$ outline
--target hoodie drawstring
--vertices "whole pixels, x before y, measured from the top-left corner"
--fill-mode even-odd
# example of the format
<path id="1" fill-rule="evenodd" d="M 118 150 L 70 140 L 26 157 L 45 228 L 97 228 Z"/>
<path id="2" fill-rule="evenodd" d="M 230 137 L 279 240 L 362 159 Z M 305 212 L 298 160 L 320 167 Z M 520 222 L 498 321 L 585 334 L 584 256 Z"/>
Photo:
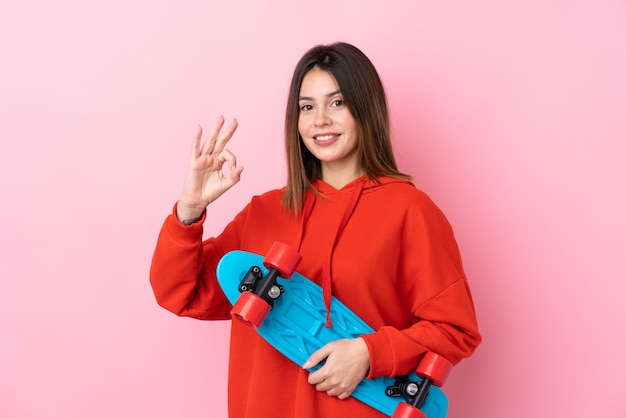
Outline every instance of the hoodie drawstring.
<path id="1" fill-rule="evenodd" d="M 332 327 L 332 323 L 330 314 L 332 295 L 332 273 L 331 268 L 333 252 L 338 239 L 348 222 L 356 206 L 365 184 L 365 179 L 356 182 L 352 194 L 349 199 L 327 256 L 324 261 L 322 272 L 322 278 L 321 283 L 322 285 L 323 297 L 326 313 L 326 328 Z M 305 201 L 303 206 L 302 219 L 299 232 L 299 236 L 297 238 L 298 250 L 300 250 L 304 234 L 304 230 L 308 219 L 316 201 L 316 194 L 309 190 L 306 194 Z"/>
<path id="2" fill-rule="evenodd" d="M 326 310 L 326 327 L 328 328 L 332 327 L 332 323 L 330 313 L 332 294 L 332 271 L 331 273 L 332 256 L 336 244 L 339 237 L 342 233 L 350 218 L 355 208 L 360 196 L 365 183 L 362 179 L 355 184 L 355 188 L 349 200 L 332 243 L 330 250 L 324 262 L 322 273 L 322 283 L 323 297 Z"/>
<path id="3" fill-rule="evenodd" d="M 299 253 L 300 251 L 304 234 L 304 229 L 307 222 L 309 216 L 315 203 L 315 193 L 312 191 L 308 191 L 306 194 L 302 212 L 301 216 L 302 221 L 300 225 L 299 235 L 297 239 L 297 246 Z"/>

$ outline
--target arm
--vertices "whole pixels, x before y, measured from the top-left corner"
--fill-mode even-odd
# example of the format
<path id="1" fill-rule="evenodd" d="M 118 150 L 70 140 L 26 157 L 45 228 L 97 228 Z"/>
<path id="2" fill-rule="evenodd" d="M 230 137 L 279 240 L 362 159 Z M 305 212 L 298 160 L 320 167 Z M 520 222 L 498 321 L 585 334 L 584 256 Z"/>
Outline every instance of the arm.
<path id="1" fill-rule="evenodd" d="M 235 156 L 224 148 L 236 129 L 237 125 L 235 120 L 222 132 L 224 120 L 221 116 L 206 140 L 201 146 L 202 128 L 198 128 L 193 142 L 181 199 L 174 208 L 174 212 L 166 220 L 161 230 L 153 257 L 150 273 L 150 281 L 159 304 L 178 315 L 190 316 L 202 319 L 228 319 L 229 305 L 215 280 L 214 269 L 224 251 L 236 246 L 238 234 L 235 227 L 231 225 L 221 234 L 219 239 L 212 239 L 202 242 L 202 224 L 205 220 L 207 206 L 238 182 L 243 168 L 237 166 Z M 224 175 L 222 167 L 227 161 L 231 169 L 229 175 Z M 192 220 L 199 217 L 201 221 L 185 226 L 182 221 Z"/>
<path id="2" fill-rule="evenodd" d="M 400 284 L 403 308 L 412 318 L 412 323 L 407 326 L 391 323 L 384 324 L 374 333 L 361 337 L 366 341 L 371 357 L 369 377 L 403 375 L 413 370 L 425 351 L 432 351 L 441 355 L 455 365 L 471 355 L 481 342 L 472 297 L 464 271 L 460 254 L 451 226 L 441 211 L 428 199 L 422 199 L 409 213 L 404 222 L 404 233 L 400 244 L 403 250 L 400 273 L 401 279 Z"/>
<path id="3" fill-rule="evenodd" d="M 371 356 L 370 369 L 368 377 L 391 376 L 402 375 L 413 371 L 422 355 L 427 351 L 432 351 L 441 355 L 452 363 L 457 365 L 462 359 L 470 356 L 482 340 L 478 331 L 472 300 L 464 279 L 460 279 L 414 310 L 416 321 L 410 328 L 402 329 L 392 326 L 383 326 L 374 333 L 362 336 L 366 343 Z"/>
<path id="4" fill-rule="evenodd" d="M 421 318 L 411 327 L 403 330 L 390 326 L 383 326 L 374 333 L 363 335 L 359 338 L 338 340 L 327 344 L 312 354 L 302 368 L 307 369 L 325 360 L 324 366 L 309 375 L 309 383 L 316 386 L 317 390 L 326 392 L 330 396 L 336 396 L 340 399 L 345 399 L 352 393 L 363 378 L 404 375 L 414 371 L 420 358 L 425 352 L 430 351 L 440 354 L 455 364 L 465 357 L 469 357 L 481 340 L 477 327 L 472 303 L 464 280 L 459 280 L 417 310 Z"/>
<path id="5" fill-rule="evenodd" d="M 228 246 L 236 246 L 237 235 L 229 232 L 229 228 L 217 238 L 202 242 L 202 223 L 199 222 L 186 227 L 176 219 L 176 206 L 173 212 L 167 217 L 161 229 L 153 256 L 150 271 L 150 281 L 154 294 L 159 305 L 179 316 L 187 316 L 199 319 L 229 319 L 230 305 L 220 288 L 215 277 L 215 266 L 226 250 L 222 251 L 218 242 L 223 243 Z"/>

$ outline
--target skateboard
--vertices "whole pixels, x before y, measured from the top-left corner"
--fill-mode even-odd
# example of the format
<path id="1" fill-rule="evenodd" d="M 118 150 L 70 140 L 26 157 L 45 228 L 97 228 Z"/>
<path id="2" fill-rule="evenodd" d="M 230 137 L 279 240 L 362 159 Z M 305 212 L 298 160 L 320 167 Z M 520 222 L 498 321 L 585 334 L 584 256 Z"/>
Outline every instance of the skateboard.
<path id="1" fill-rule="evenodd" d="M 265 256 L 238 250 L 227 253 L 218 264 L 216 272 L 218 281 L 224 293 L 233 306 L 231 313 L 234 320 L 238 320 L 252 328 L 271 345 L 292 361 L 301 366 L 313 353 L 327 343 L 344 338 L 355 338 L 363 334 L 372 333 L 373 329 L 339 300 L 333 297 L 331 305 L 332 327 L 326 328 L 326 314 L 321 287 L 295 271 L 301 256 L 286 244 L 276 242 Z M 351 396 L 388 416 L 395 418 L 445 418 L 448 408 L 448 400 L 441 388 L 452 366 L 446 359 L 432 352 L 427 352 L 414 372 L 407 376 L 363 379 Z M 322 365 L 317 365 L 309 370 L 314 371 Z"/>

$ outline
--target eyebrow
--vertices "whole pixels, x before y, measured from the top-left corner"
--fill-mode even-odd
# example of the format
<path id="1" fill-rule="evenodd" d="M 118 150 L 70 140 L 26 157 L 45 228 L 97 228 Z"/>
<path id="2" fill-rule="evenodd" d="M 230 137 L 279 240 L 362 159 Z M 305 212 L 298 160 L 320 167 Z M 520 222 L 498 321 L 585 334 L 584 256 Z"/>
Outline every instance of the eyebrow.
<path id="1" fill-rule="evenodd" d="M 332 92 L 331 92 L 326 95 L 327 98 L 334 96 L 338 94 L 342 94 L 340 90 L 336 90 Z M 299 96 L 299 100 L 302 101 L 302 100 L 309 101 L 314 100 L 314 98 L 313 97 L 305 96 Z"/>

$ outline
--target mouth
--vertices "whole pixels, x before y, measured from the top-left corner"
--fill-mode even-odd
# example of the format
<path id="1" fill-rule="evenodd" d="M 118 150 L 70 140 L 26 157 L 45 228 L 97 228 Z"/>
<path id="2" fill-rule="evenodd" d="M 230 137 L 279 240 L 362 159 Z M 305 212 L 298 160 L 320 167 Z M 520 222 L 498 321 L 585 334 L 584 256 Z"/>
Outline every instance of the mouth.
<path id="1" fill-rule="evenodd" d="M 327 144 L 333 142 L 339 138 L 340 134 L 333 133 L 331 134 L 326 134 L 314 135 L 313 138 L 316 143 L 321 144 Z"/>

